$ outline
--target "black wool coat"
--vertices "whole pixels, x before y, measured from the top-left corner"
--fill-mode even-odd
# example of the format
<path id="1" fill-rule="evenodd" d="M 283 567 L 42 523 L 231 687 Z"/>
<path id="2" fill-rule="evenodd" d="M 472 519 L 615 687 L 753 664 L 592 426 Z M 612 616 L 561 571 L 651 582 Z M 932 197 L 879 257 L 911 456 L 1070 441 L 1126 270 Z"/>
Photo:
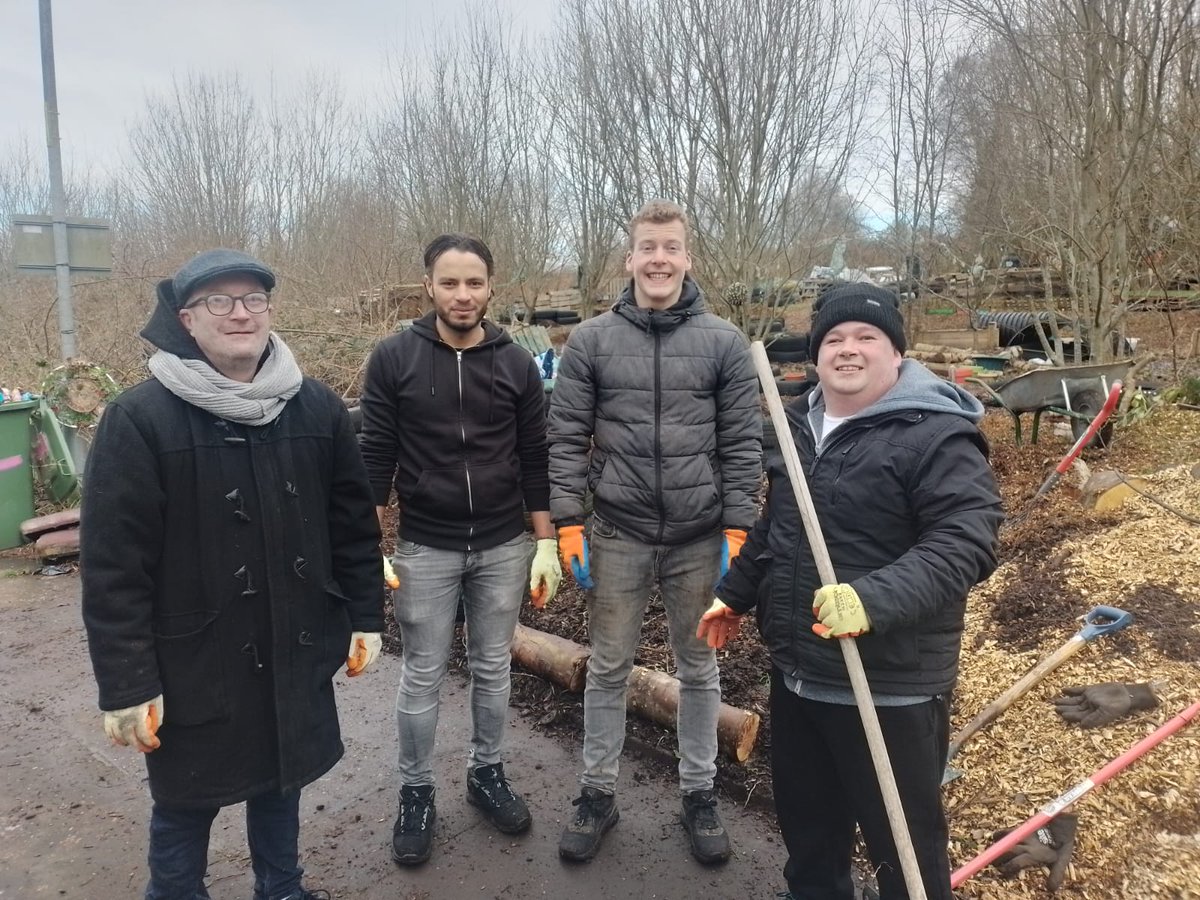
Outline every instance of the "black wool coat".
<path id="1" fill-rule="evenodd" d="M 146 756 L 152 796 L 164 805 L 212 807 L 235 803 L 272 789 L 293 790 L 329 771 L 343 753 L 331 678 L 345 662 L 352 630 L 384 630 L 378 527 L 366 474 L 347 412 L 337 395 L 308 377 L 274 423 L 258 427 L 237 425 L 180 400 L 153 378 L 126 391 L 106 408 L 90 452 L 83 490 L 81 564 L 84 618 L 102 709 L 115 711 L 164 695 L 161 747 Z"/>

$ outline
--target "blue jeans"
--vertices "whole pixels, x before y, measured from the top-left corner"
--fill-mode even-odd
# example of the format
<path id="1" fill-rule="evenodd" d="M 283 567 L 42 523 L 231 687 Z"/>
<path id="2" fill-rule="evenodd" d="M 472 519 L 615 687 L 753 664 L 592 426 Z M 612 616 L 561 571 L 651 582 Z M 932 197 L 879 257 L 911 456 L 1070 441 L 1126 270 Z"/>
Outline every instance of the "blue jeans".
<path id="1" fill-rule="evenodd" d="M 507 716 L 510 688 L 511 646 L 520 608 L 526 593 L 534 544 L 526 534 L 494 547 L 475 551 L 459 551 L 434 548 L 398 540 L 393 564 L 401 585 L 394 594 L 395 617 L 401 630 L 403 653 L 396 708 L 399 743 L 398 766 L 401 787 L 435 784 L 432 759 L 438 715 L 440 687 L 446 675 L 460 594 L 465 611 L 473 734 L 468 753 L 468 768 L 500 763 L 502 738 Z"/>
<path id="2" fill-rule="evenodd" d="M 621 532 L 617 527 L 597 516 L 593 519 L 590 541 L 590 569 L 596 587 L 588 606 L 588 629 L 592 652 L 588 663 L 584 707 L 583 785 L 614 794 L 626 726 L 626 695 L 647 604 L 656 577 L 659 583 L 680 685 L 677 725 L 680 789 L 685 792 L 712 788 L 716 771 L 717 727 L 721 695 L 715 651 L 695 635 L 701 617 L 711 603 L 720 565 L 722 535 L 718 532 L 681 546 L 654 545 Z"/>
<path id="3" fill-rule="evenodd" d="M 206 872 L 210 828 L 220 808 L 188 809 L 165 807 L 155 803 L 151 812 L 149 852 L 150 880 L 145 893 L 145 900 L 208 900 L 209 895 L 202 881 Z M 254 900 L 288 900 L 299 895 L 303 870 L 298 860 L 299 810 L 300 791 L 283 794 L 273 791 L 246 801 L 246 823 L 252 866 L 255 877 Z"/>

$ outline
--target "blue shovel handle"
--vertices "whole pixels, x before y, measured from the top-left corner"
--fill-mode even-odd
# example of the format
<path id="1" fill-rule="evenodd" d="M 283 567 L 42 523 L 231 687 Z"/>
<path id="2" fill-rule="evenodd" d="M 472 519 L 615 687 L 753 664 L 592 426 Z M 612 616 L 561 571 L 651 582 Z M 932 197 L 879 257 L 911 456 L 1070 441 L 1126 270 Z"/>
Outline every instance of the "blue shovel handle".
<path id="1" fill-rule="evenodd" d="M 1132 623 L 1134 619 L 1133 614 L 1115 607 L 1103 606 L 1096 606 L 1084 616 L 1085 625 L 1078 633 L 1079 637 L 1087 643 L 1098 637 L 1119 632 Z"/>

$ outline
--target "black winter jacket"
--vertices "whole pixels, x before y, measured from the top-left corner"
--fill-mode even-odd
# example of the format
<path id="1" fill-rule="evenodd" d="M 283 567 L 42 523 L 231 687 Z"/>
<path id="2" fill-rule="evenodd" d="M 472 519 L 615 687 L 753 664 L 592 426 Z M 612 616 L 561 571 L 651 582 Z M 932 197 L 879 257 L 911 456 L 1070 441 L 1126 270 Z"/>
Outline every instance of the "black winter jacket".
<path id="1" fill-rule="evenodd" d="M 232 804 L 272 789 L 288 790 L 311 782 L 332 767 L 343 754 L 331 677 L 345 663 L 352 629 L 377 633 L 384 628 L 378 528 L 366 475 L 344 403 L 326 387 L 308 378 L 275 421 L 259 428 L 230 423 L 181 400 L 152 378 L 126 391 L 108 406 L 97 431 L 85 472 L 81 528 L 83 615 L 103 710 L 125 709 L 164 694 L 160 747 L 146 757 L 152 796 L 165 805 L 210 807 Z"/>
<path id="2" fill-rule="evenodd" d="M 556 522 L 583 521 L 585 492 L 592 491 L 596 514 L 648 542 L 671 545 L 687 543 L 722 527 L 748 529 L 757 516 L 755 501 L 760 485 L 762 424 L 756 380 L 746 338 L 734 325 L 706 310 L 696 284 L 687 277 L 680 300 L 668 310 L 654 311 L 637 307 L 629 285 L 611 311 L 578 325 L 572 332 L 560 365 L 551 404 L 551 515 Z"/>
<path id="3" fill-rule="evenodd" d="M 495 324 L 484 321 L 485 337 L 480 344 L 460 352 L 440 340 L 432 312 L 406 329 L 379 342 L 368 362 L 361 401 L 363 416 L 362 449 L 377 507 L 386 505 L 394 482 L 400 505 L 400 537 L 421 545 L 454 550 L 489 549 L 524 532 L 524 512 L 549 509 L 544 389 L 533 357 Z"/>
<path id="4" fill-rule="evenodd" d="M 975 424 L 983 410 L 970 395 L 938 379 L 914 361 L 903 362 L 900 381 L 880 402 L 840 425 L 817 454 L 809 414 L 824 410 L 819 388 L 788 406 L 787 416 L 837 579 L 855 587 L 873 627 L 856 640 L 870 685 L 877 693 L 912 696 L 935 695 L 950 690 L 956 680 L 966 596 L 971 587 L 991 574 L 996 565 L 996 536 L 1002 517 L 1000 500 L 987 458 L 987 443 Z M 715 593 L 739 613 L 756 607 L 760 629 L 776 667 L 803 682 L 846 688 L 850 684 L 838 642 L 813 634 L 812 596 L 821 583 L 782 457 L 776 452 L 768 459 L 769 490 L 766 510 Z"/>

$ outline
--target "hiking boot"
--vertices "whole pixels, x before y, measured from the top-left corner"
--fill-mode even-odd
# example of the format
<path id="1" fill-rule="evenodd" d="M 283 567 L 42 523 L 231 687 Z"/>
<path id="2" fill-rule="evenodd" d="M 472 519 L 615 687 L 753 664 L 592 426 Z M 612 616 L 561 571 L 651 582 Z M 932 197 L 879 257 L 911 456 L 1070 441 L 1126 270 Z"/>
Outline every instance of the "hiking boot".
<path id="1" fill-rule="evenodd" d="M 730 840 L 717 812 L 717 802 L 714 791 L 710 789 L 689 792 L 683 795 L 681 821 L 688 833 L 693 856 L 702 863 L 715 863 L 727 861 L 731 854 Z"/>
<path id="2" fill-rule="evenodd" d="M 499 831 L 506 834 L 516 834 L 528 830 L 531 824 L 531 815 L 523 799 L 513 791 L 505 776 L 502 762 L 473 768 L 468 774 L 466 800 L 479 809 L 487 820 Z"/>
<path id="3" fill-rule="evenodd" d="M 436 822 L 435 789 L 432 785 L 402 787 L 399 796 L 399 813 L 393 829 L 392 854 L 394 861 L 401 865 L 418 865 L 427 861 L 431 855 L 433 842 L 433 833 Z"/>
<path id="4" fill-rule="evenodd" d="M 575 861 L 586 861 L 592 859 L 598 850 L 604 834 L 619 821 L 619 812 L 613 795 L 591 787 L 583 787 L 579 797 L 571 803 L 577 807 L 574 819 L 563 831 L 559 845 L 559 854 L 562 858 Z"/>

